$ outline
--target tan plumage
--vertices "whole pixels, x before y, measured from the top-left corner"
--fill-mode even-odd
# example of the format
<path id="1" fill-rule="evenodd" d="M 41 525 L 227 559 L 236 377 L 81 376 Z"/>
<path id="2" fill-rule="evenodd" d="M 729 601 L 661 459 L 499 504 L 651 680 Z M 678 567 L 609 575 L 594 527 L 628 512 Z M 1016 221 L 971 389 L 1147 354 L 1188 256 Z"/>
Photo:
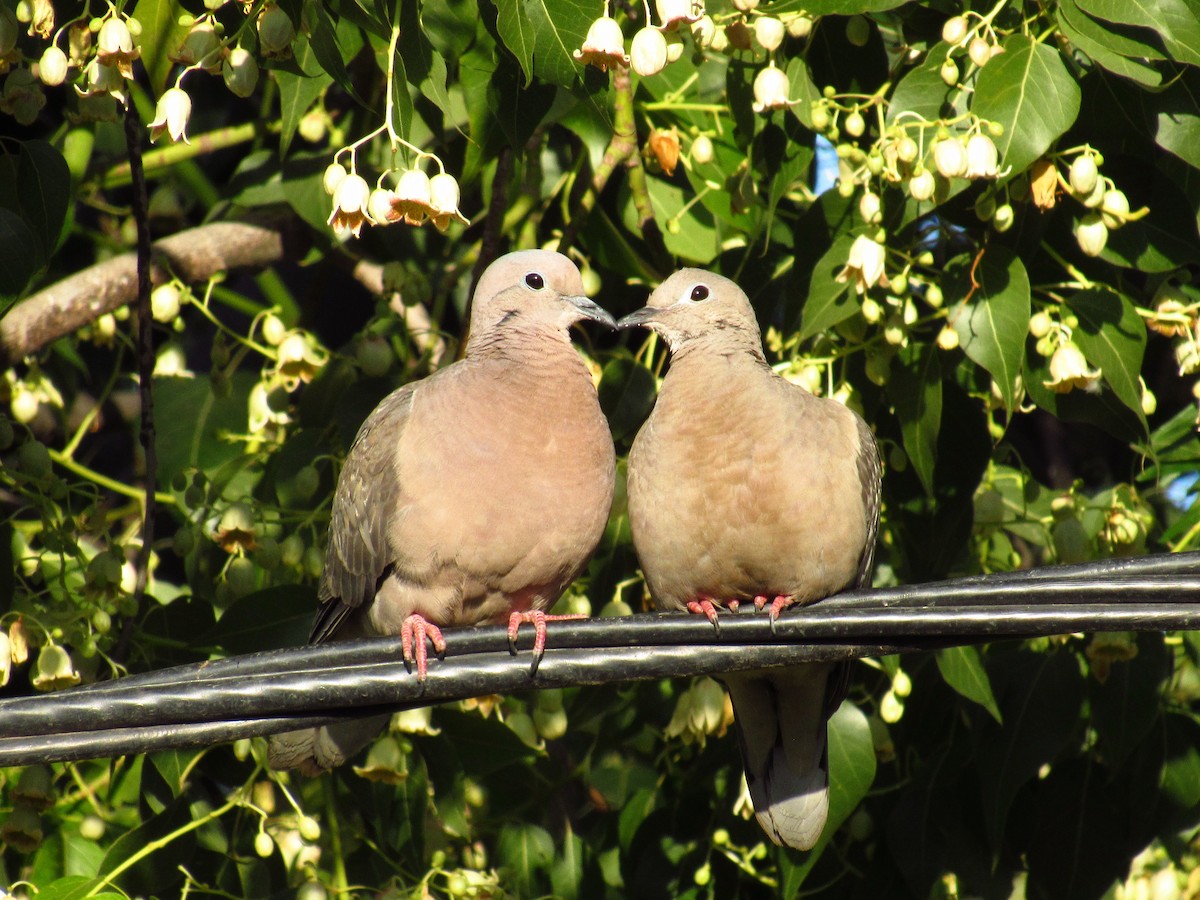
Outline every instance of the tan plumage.
<path id="1" fill-rule="evenodd" d="M 485 270 L 473 298 L 470 335 L 463 360 L 387 396 L 360 428 L 337 484 L 312 642 L 367 635 L 395 635 L 414 623 L 418 650 L 423 654 L 421 625 L 450 626 L 508 622 L 510 614 L 547 609 L 582 570 L 603 533 L 614 491 L 614 450 L 589 372 L 570 342 L 568 326 L 584 317 L 611 324 L 613 318 L 585 297 L 579 271 L 568 258 L 548 251 L 522 251 L 502 257 Z M 276 736 L 271 739 L 271 764 L 278 768 L 298 766 L 310 771 L 338 766 L 380 730 L 386 717 Z"/>
<path id="2" fill-rule="evenodd" d="M 849 587 L 870 584 L 879 508 L 880 462 L 874 437 L 860 417 L 836 401 L 819 399 L 775 374 L 765 362 L 758 325 L 747 297 L 731 280 L 696 269 L 684 269 L 669 277 L 651 296 L 646 307 L 620 320 L 621 327 L 644 325 L 661 334 L 670 345 L 671 363 L 653 411 L 634 441 L 628 463 L 628 503 L 633 541 L 652 597 L 662 610 L 699 609 L 704 602 L 727 607 L 747 602 L 810 603 Z M 809 850 L 820 836 L 827 814 L 826 720 L 845 697 L 846 666 L 821 664 L 727 675 L 750 792 L 760 824 L 775 842 Z"/>

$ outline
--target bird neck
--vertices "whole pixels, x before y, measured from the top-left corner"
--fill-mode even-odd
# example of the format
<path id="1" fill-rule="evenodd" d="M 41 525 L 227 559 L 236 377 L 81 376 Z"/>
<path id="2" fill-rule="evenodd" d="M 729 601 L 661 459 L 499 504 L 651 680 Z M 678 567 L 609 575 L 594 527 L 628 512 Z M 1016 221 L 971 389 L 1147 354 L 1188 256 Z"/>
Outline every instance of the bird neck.
<path id="1" fill-rule="evenodd" d="M 493 329 L 484 334 L 470 336 L 465 353 L 466 359 L 511 367 L 511 379 L 521 381 L 528 380 L 532 386 L 546 385 L 553 388 L 561 380 L 572 378 L 586 380 L 591 386 L 591 375 L 565 330 L 542 323 L 508 323 L 504 327 Z M 545 375 L 549 370 L 555 377 L 547 379 Z"/>
<path id="2" fill-rule="evenodd" d="M 726 332 L 718 332 L 691 337 L 672 350 L 670 360 L 671 369 L 715 369 L 727 371 L 731 368 L 751 367 L 769 369 L 759 340 L 755 334 L 753 341 L 740 333 Z"/>

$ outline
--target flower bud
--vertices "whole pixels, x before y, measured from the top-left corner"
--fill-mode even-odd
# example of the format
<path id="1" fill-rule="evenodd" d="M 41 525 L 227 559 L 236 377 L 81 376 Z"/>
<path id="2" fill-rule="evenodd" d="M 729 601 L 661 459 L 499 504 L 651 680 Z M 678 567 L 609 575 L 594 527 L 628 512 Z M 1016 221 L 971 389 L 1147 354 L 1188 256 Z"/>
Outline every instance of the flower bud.
<path id="1" fill-rule="evenodd" d="M 1004 233 L 1008 231 L 1012 226 L 1015 220 L 1015 213 L 1013 208 L 1010 204 L 1006 203 L 996 208 L 992 218 L 992 223 L 997 232 Z"/>
<path id="2" fill-rule="evenodd" d="M 755 20 L 754 31 L 755 38 L 759 45 L 769 52 L 776 50 L 782 44 L 786 34 L 786 28 L 780 20 L 771 16 L 760 16 Z"/>
<path id="3" fill-rule="evenodd" d="M 706 164 L 712 161 L 714 157 L 714 148 L 711 139 L 706 135 L 699 135 L 693 141 L 691 147 L 691 159 L 698 164 Z"/>
<path id="4" fill-rule="evenodd" d="M 44 52 L 39 61 L 39 78 L 46 86 L 57 86 L 63 83 L 68 72 L 68 60 L 66 54 L 56 46 L 50 46 Z"/>
<path id="5" fill-rule="evenodd" d="M 794 16 L 787 20 L 787 34 L 793 37 L 807 37 L 812 34 L 812 18 L 801 12 L 798 16 Z"/>
<path id="6" fill-rule="evenodd" d="M 171 283 L 165 283 L 155 288 L 151 293 L 151 312 L 155 321 L 166 323 L 174 321 L 179 315 L 181 307 L 181 295 L 177 286 Z"/>
<path id="7" fill-rule="evenodd" d="M 955 61 L 951 58 L 947 58 L 940 67 L 940 77 L 946 85 L 952 87 L 958 84 L 959 77 L 959 69 Z"/>
<path id="8" fill-rule="evenodd" d="M 946 178 L 958 177 L 966 174 L 968 167 L 968 160 L 966 151 L 963 145 L 957 138 L 949 137 L 934 144 L 933 151 L 934 163 L 939 173 Z"/>
<path id="9" fill-rule="evenodd" d="M 968 23 L 965 17 L 961 16 L 955 16 L 946 20 L 942 29 L 942 39 L 947 43 L 956 46 L 962 42 L 965 38 L 968 30 Z"/>
<path id="10" fill-rule="evenodd" d="M 1031 336 L 1039 339 L 1047 335 L 1050 331 L 1054 322 L 1046 311 L 1042 310 L 1031 315 L 1028 325 L 1028 329 Z"/>
<path id="11" fill-rule="evenodd" d="M 950 351 L 955 349 L 959 346 L 960 340 L 957 330 L 949 325 L 945 325 L 939 332 L 936 339 L 937 346 L 944 351 Z"/>
<path id="12" fill-rule="evenodd" d="M 971 40 L 968 49 L 968 54 L 972 62 L 977 66 L 981 68 L 991 59 L 991 45 L 985 38 L 977 36 Z"/>
<path id="13" fill-rule="evenodd" d="M 759 0 L 733 0 L 733 4 L 736 9 L 741 12 L 746 13 L 754 11 L 759 6 Z"/>
<path id="14" fill-rule="evenodd" d="M 911 197 L 919 202 L 928 201 L 934 194 L 936 187 L 934 176 L 929 170 L 922 169 L 919 173 L 915 174 L 908 183 L 909 192 Z"/>
<path id="15" fill-rule="evenodd" d="M 910 137 L 906 136 L 898 140 L 895 146 L 897 159 L 906 165 L 910 165 L 916 161 L 919 153 L 919 148 L 917 142 Z"/>
<path id="16" fill-rule="evenodd" d="M 243 48 L 239 47 L 232 50 L 228 58 L 223 62 L 222 71 L 224 80 L 227 87 L 232 93 L 239 97 L 249 97 L 256 87 L 259 76 L 259 67 L 253 55 Z"/>
<path id="17" fill-rule="evenodd" d="M 1087 212 L 1077 223 L 1075 227 L 1075 236 L 1080 249 L 1086 254 L 1094 257 L 1099 255 L 1105 247 L 1108 236 L 1108 229 L 1100 213 L 1094 212 Z"/>
<path id="18" fill-rule="evenodd" d="M 379 225 L 386 225 L 397 220 L 401 217 L 394 211 L 393 202 L 395 198 L 395 193 L 381 187 L 372 190 L 369 196 L 367 206 L 367 214 L 372 221 Z"/>
<path id="19" fill-rule="evenodd" d="M 337 186 L 347 176 L 347 171 L 341 164 L 334 162 L 327 167 L 323 176 L 323 186 L 326 193 L 332 196 L 336 190 Z"/>
<path id="20" fill-rule="evenodd" d="M 270 5 L 260 15 L 257 23 L 260 51 L 268 58 L 290 55 L 291 44 L 295 37 L 295 29 L 289 16 L 277 5 Z"/>
<path id="21" fill-rule="evenodd" d="M 1076 196 L 1085 197 L 1091 194 L 1095 188 L 1098 178 L 1098 169 L 1094 157 L 1087 152 L 1076 157 L 1072 162 L 1069 172 L 1069 182 L 1072 191 Z"/>
<path id="22" fill-rule="evenodd" d="M 1108 189 L 1103 195 L 1100 209 L 1102 220 L 1109 231 L 1121 228 L 1126 223 L 1129 212 L 1129 205 L 1127 197 L 1122 191 L 1115 189 Z"/>
<path id="23" fill-rule="evenodd" d="M 1086 359 L 1081 350 L 1072 341 L 1059 346 L 1055 351 L 1049 363 L 1049 372 L 1052 381 L 1043 382 L 1045 386 L 1058 393 L 1066 393 L 1077 388 L 1086 389 L 1097 381 L 1101 374 L 1099 370 L 1089 369 Z"/>
<path id="24" fill-rule="evenodd" d="M 784 72 L 773 65 L 769 65 L 758 73 L 754 82 L 753 89 L 755 100 L 753 104 L 754 112 L 763 113 L 776 109 L 783 108 L 789 105 L 788 95 L 790 88 L 788 77 Z"/>
<path id="25" fill-rule="evenodd" d="M 705 49 L 711 46 L 716 32 L 716 26 L 710 15 L 703 15 L 692 24 L 691 31 L 693 40 L 698 48 Z"/>
<path id="26" fill-rule="evenodd" d="M 630 54 L 630 65 L 641 77 L 647 77 L 661 72 L 666 67 L 668 50 L 665 36 L 657 28 L 648 27 L 638 30 L 631 43 Z"/>
<path id="27" fill-rule="evenodd" d="M 870 38 L 870 23 L 863 15 L 853 15 L 847 19 L 845 27 L 845 34 L 847 42 L 853 46 L 860 48 L 865 46 Z"/>
<path id="28" fill-rule="evenodd" d="M 848 115 L 844 121 L 844 127 L 847 134 L 856 138 L 861 136 L 865 130 L 865 120 L 859 111 L 855 110 Z"/>
<path id="29" fill-rule="evenodd" d="M 684 51 L 684 43 L 681 35 L 677 32 L 667 32 L 665 36 L 667 44 L 667 63 L 670 64 L 676 62 L 681 59 Z"/>
<path id="30" fill-rule="evenodd" d="M 220 39 L 209 21 L 202 21 L 192 27 L 180 45 L 169 58 L 184 66 L 199 65 L 214 74 L 220 64 L 218 52 L 220 48 Z"/>
<path id="31" fill-rule="evenodd" d="M 859 203 L 859 212 L 863 219 L 869 224 L 878 224 L 882 218 L 882 205 L 879 195 L 867 190 L 861 197 Z"/>

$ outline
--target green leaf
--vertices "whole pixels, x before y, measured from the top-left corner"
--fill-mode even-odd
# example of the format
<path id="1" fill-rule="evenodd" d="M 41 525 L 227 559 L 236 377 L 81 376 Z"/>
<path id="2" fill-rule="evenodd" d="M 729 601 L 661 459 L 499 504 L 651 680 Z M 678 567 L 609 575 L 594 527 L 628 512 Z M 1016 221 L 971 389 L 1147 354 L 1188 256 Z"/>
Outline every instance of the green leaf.
<path id="1" fill-rule="evenodd" d="M 228 434 L 244 434 L 247 427 L 247 397 L 255 379 L 248 371 L 234 375 L 234 388 L 227 397 L 218 398 L 213 394 L 208 376 L 198 375 L 194 378 L 157 378 L 154 383 L 158 450 L 159 478 L 161 483 L 169 484 L 175 475 L 190 467 L 200 467 L 211 479 L 224 464 L 241 458 L 241 445 L 227 439 Z"/>
<path id="2" fill-rule="evenodd" d="M 1007 409 L 1016 409 L 1026 333 L 1031 310 L 1030 285 L 1023 263 L 1012 251 L 1000 244 L 984 248 L 972 275 L 972 261 L 957 260 L 946 293 L 948 301 L 962 298 L 960 306 L 951 312 L 950 321 L 957 331 L 962 349 L 970 359 L 987 370 L 995 379 Z"/>
<path id="3" fill-rule="evenodd" d="M 978 649 L 973 646 L 957 646 L 936 651 L 937 666 L 947 684 L 962 696 L 982 706 L 998 724 L 1004 724 L 992 691 L 991 684 Z"/>
<path id="4" fill-rule="evenodd" d="M 710 263 L 719 253 L 718 234 L 711 214 L 700 204 L 689 204 L 692 199 L 691 194 L 673 182 L 658 177 L 648 176 L 646 182 L 656 221 L 662 231 L 665 244 L 671 253 L 683 259 L 703 265 Z M 627 229 L 635 235 L 640 234 L 637 223 L 637 212 L 626 187 L 626 196 L 624 222 Z"/>
<path id="5" fill-rule="evenodd" d="M 1161 712 L 1163 682 L 1170 676 L 1172 666 L 1162 634 L 1145 634 L 1134 635 L 1136 655 L 1132 659 L 1113 661 L 1103 682 L 1088 679 L 1091 717 L 1099 739 L 1098 748 L 1109 766 L 1117 769 L 1142 741 Z"/>
<path id="6" fill-rule="evenodd" d="M 558 849 L 550 865 L 550 881 L 552 894 L 564 900 L 570 900 L 578 896 L 583 877 L 583 863 L 584 849 L 583 842 L 567 821 L 566 830 L 559 842 Z"/>
<path id="7" fill-rule="evenodd" d="M 583 77 L 584 69 L 573 57 L 573 52 L 581 47 L 591 23 L 600 12 L 595 4 L 581 0 L 555 0 L 552 9 L 549 0 L 494 0 L 498 11 L 497 28 L 503 43 L 517 58 L 525 75 L 525 86 L 529 86 L 535 77 L 567 88 Z"/>
<path id="8" fill-rule="evenodd" d="M 313 4 L 305 7 L 307 20 L 311 26 L 309 38 L 314 55 L 321 66 L 344 91 L 357 98 L 357 94 L 344 63 L 355 56 L 362 46 L 362 38 L 357 28 L 347 20 L 341 21 L 335 26 L 324 4 Z"/>
<path id="9" fill-rule="evenodd" d="M 21 215 L 12 210 L 0 206 L 0 297 L 14 298 L 21 294 L 35 273 L 43 264 L 39 242 Z M 0 305 L 0 313 L 7 311 Z"/>
<path id="10" fill-rule="evenodd" d="M 1003 41 L 1004 52 L 994 58 L 979 73 L 972 109 L 979 117 L 1000 123 L 1005 130 L 995 143 L 1001 155 L 1001 167 L 1010 169 L 1010 176 L 1023 172 L 1074 124 L 1080 108 L 1080 88 L 1054 49 L 1018 32 Z"/>
<path id="11" fill-rule="evenodd" d="M 555 857 L 554 841 L 546 830 L 534 824 L 519 824 L 504 827 L 501 831 L 497 843 L 497 851 L 502 864 L 511 874 L 516 893 L 520 896 L 532 896 L 537 892 L 532 888 L 537 882 L 537 873 L 548 866 Z"/>
<path id="12" fill-rule="evenodd" d="M 1200 10 L 1190 0 L 1076 0 L 1081 9 L 1098 18 L 1127 25 L 1152 28 L 1162 40 L 1168 53 L 1177 61 L 1200 66 Z"/>
<path id="13" fill-rule="evenodd" d="M 49 259 L 57 247 L 71 199 L 71 176 L 66 162 L 57 149 L 45 141 L 35 140 L 22 143 L 18 171 L 18 195 L 27 223 L 41 244 L 45 258 Z"/>
<path id="14" fill-rule="evenodd" d="M 607 417 L 615 442 L 633 438 L 645 420 L 654 404 L 656 393 L 655 377 L 647 368 L 628 356 L 622 355 L 606 363 L 603 369 L 598 389 L 601 407 Z"/>
<path id="15" fill-rule="evenodd" d="M 951 91 L 942 79 L 940 72 L 942 63 L 950 49 L 946 42 L 938 42 L 924 56 L 920 64 L 908 71 L 899 81 L 888 105 L 887 120 L 890 124 L 896 122 L 901 113 L 912 112 L 929 121 L 934 121 L 948 114 L 952 116 L 966 111 L 965 92 L 955 90 L 952 95 L 954 106 L 946 103 Z"/>
<path id="16" fill-rule="evenodd" d="M 942 406 L 942 376 L 938 348 L 931 343 L 913 342 L 899 354 L 899 365 L 893 365 L 887 387 L 887 393 L 893 404 L 900 425 L 904 448 L 928 495 L 933 496 L 937 444 L 941 426 Z"/>
<path id="17" fill-rule="evenodd" d="M 993 686 L 999 688 L 999 707 L 1005 724 L 1002 728 L 989 718 L 975 735 L 977 741 L 976 758 L 983 803 L 982 816 L 989 844 L 994 850 L 1000 847 L 1010 807 L 1019 789 L 1035 777 L 1042 766 L 1054 760 L 1077 730 L 1082 701 L 1081 675 L 1073 657 L 1068 652 L 1037 654 L 1022 652 L 1019 656 L 1006 659 L 1007 665 L 993 672 Z M 1003 684 L 996 685 L 997 678 L 1002 678 Z"/>
<path id="18" fill-rule="evenodd" d="M 104 883 L 101 879 L 79 875 L 70 875 L 38 887 L 36 897 L 40 900 L 83 900 L 87 898 L 94 900 L 127 900 L 126 895 L 118 892 L 110 891 L 93 892 Z"/>
<path id="19" fill-rule="evenodd" d="M 829 329 L 858 312 L 860 305 L 855 291 L 853 278 L 841 283 L 835 279 L 846 264 L 855 236 L 842 233 L 813 266 L 806 298 L 803 306 L 800 339 L 802 341 Z"/>
<path id="20" fill-rule="evenodd" d="M 1200 168 L 1200 71 L 1188 70 L 1180 75 L 1170 87 L 1154 98 L 1154 111 L 1156 115 L 1156 126 L 1155 139 L 1158 145 L 1196 168 Z"/>
<path id="21" fill-rule="evenodd" d="M 780 2 L 773 2 L 770 7 L 771 13 L 777 15 L 784 12 L 804 11 L 811 16 L 841 15 L 845 16 L 862 13 L 888 11 L 901 5 L 905 0 L 780 0 Z"/>
<path id="22" fill-rule="evenodd" d="M 310 585 L 279 585 L 245 595 L 230 606 L 211 630 L 195 639 L 201 645 L 220 647 L 229 655 L 306 645 L 317 606 L 315 591 Z"/>
<path id="23" fill-rule="evenodd" d="M 1132 302 L 1127 298 L 1106 288 L 1098 287 L 1076 293 L 1068 298 L 1068 304 L 1079 319 L 1079 327 L 1074 330 L 1072 336 L 1090 363 L 1101 370 L 1104 378 L 1118 398 L 1137 415 L 1146 429 L 1146 421 L 1141 405 L 1141 388 L 1139 380 L 1146 343 L 1146 329 Z"/>
<path id="24" fill-rule="evenodd" d="M 300 75 L 291 71 L 280 69 L 275 71 L 275 78 L 279 86 L 281 114 L 280 156 L 286 156 L 300 120 L 326 88 L 333 83 L 333 77 L 321 67 L 307 38 L 301 33 L 294 44 L 294 59 L 297 66 L 304 74 Z"/>
<path id="25" fill-rule="evenodd" d="M 130 13 L 142 27 L 137 40 L 141 61 L 149 78 L 150 86 L 155 97 L 161 95 L 167 86 L 167 80 L 175 63 L 169 59 L 169 54 L 181 45 L 190 28 L 179 23 L 180 6 L 173 0 L 139 0 Z"/>
<path id="26" fill-rule="evenodd" d="M 1155 58 L 1159 55 L 1148 45 L 1107 29 L 1078 8 L 1075 0 L 1062 0 L 1056 7 L 1056 17 L 1063 34 L 1072 45 L 1083 52 L 1097 64 L 1113 73 L 1130 79 L 1146 87 L 1157 87 L 1162 82 L 1162 74 L 1155 68 L 1142 60 Z"/>

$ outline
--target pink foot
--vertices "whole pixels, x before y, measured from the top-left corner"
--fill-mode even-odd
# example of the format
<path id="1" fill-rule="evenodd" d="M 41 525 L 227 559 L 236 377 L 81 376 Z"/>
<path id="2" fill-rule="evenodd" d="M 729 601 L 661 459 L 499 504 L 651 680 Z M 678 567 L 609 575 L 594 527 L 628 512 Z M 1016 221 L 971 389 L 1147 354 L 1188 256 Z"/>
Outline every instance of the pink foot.
<path id="1" fill-rule="evenodd" d="M 687 608 L 690 613 L 700 615 L 704 615 L 714 626 L 719 628 L 717 610 L 711 598 L 700 596 L 695 600 L 688 601 Z"/>
<path id="2" fill-rule="evenodd" d="M 777 619 L 782 610 L 786 609 L 794 603 L 794 598 L 782 595 L 778 595 L 773 598 L 768 615 L 773 623 Z"/>
<path id="3" fill-rule="evenodd" d="M 418 681 L 425 682 L 427 675 L 427 652 L 426 639 L 430 642 L 439 655 L 445 652 L 446 646 L 441 630 L 418 614 L 413 613 L 403 621 L 401 631 L 402 653 L 406 666 L 410 667 L 415 663 Z"/>
<path id="4" fill-rule="evenodd" d="M 769 601 L 769 598 L 765 595 L 755 595 L 753 602 L 757 611 L 761 612 Z"/>
<path id="5" fill-rule="evenodd" d="M 508 626 L 508 638 L 511 652 L 516 654 L 516 642 L 520 625 L 524 623 L 533 623 L 535 630 L 535 638 L 533 650 L 533 664 L 531 670 L 531 675 L 535 675 L 544 653 L 547 635 L 546 622 L 551 621 L 581 619 L 588 618 L 584 615 L 578 614 L 549 615 L 539 610 L 522 612 L 513 612 L 510 616 Z"/>

